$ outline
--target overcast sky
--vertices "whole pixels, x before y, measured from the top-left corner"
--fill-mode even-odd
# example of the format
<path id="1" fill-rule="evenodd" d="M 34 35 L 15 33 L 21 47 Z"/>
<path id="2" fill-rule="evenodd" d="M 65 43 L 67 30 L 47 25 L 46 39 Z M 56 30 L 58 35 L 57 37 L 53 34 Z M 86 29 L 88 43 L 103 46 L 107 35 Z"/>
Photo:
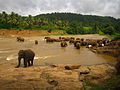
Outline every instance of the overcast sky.
<path id="1" fill-rule="evenodd" d="M 21 15 L 36 15 L 44 13 L 59 12 L 69 12 L 85 14 L 92 15 L 109 16 L 115 17 L 116 18 L 120 18 L 120 0 L 0 0 L 0 12 L 5 11 L 8 13 L 13 12 L 15 12 Z"/>

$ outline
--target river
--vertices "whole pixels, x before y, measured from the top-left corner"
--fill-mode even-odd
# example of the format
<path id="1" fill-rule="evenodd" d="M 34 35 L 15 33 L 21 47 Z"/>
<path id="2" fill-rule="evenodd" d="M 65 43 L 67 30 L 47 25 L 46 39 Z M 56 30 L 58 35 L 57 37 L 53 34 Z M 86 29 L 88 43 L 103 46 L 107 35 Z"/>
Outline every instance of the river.
<path id="1" fill-rule="evenodd" d="M 75 49 L 73 45 L 68 43 L 68 47 L 64 48 L 63 49 L 60 45 L 60 42 L 51 43 L 47 43 L 42 39 L 45 37 L 29 38 L 30 37 L 25 38 L 25 42 L 18 42 L 17 43 L 16 38 L 11 38 L 1 37 L 0 40 L 0 62 L 8 61 L 12 60 L 11 61 L 17 62 L 17 54 L 21 49 L 25 50 L 26 49 L 31 49 L 35 52 L 36 56 L 35 55 L 34 65 L 38 65 L 55 64 L 76 64 L 87 65 L 91 65 L 105 63 L 109 63 L 114 64 L 115 62 L 115 58 L 111 56 L 105 55 L 96 54 L 90 51 L 88 48 L 82 47 L 78 50 L 79 49 Z M 34 44 L 34 40 L 38 40 L 39 42 L 39 44 L 37 45 Z"/>

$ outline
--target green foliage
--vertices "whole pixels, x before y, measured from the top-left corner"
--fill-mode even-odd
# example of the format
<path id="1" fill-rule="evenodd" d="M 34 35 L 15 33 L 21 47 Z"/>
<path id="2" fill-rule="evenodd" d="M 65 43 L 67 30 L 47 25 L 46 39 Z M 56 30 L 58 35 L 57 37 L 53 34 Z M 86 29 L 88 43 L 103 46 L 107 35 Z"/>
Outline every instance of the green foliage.
<path id="1" fill-rule="evenodd" d="M 83 27 L 84 33 L 85 34 L 93 34 L 94 33 L 92 29 L 92 27 Z"/>
<path id="2" fill-rule="evenodd" d="M 98 34 L 103 35 L 104 35 L 104 34 L 100 29 L 98 33 Z"/>
<path id="3" fill-rule="evenodd" d="M 106 34 L 113 35 L 111 34 L 115 34 L 115 30 L 113 26 L 106 26 L 108 27 L 104 28 L 103 32 Z"/>
<path id="4" fill-rule="evenodd" d="M 111 35 L 107 35 L 107 37 L 109 37 L 112 41 L 112 39 L 116 39 L 115 38 L 120 36 L 120 34 L 115 34 Z"/>
<path id="5" fill-rule="evenodd" d="M 69 34 L 92 34 L 96 33 L 103 34 L 103 33 L 111 35 L 116 33 L 120 34 L 120 19 L 116 19 L 112 17 L 92 16 L 94 15 L 85 15 L 70 13 L 61 13 L 43 14 L 35 16 L 31 16 L 31 15 L 24 17 L 26 16 L 21 16 L 13 12 L 10 13 L 12 14 L 7 14 L 6 12 L 2 12 L 1 14 L 0 12 L 0 30 L 4 29 L 9 30 L 22 30 L 26 29 L 31 30 L 48 30 L 50 32 L 54 30 L 63 30 L 67 32 Z"/>

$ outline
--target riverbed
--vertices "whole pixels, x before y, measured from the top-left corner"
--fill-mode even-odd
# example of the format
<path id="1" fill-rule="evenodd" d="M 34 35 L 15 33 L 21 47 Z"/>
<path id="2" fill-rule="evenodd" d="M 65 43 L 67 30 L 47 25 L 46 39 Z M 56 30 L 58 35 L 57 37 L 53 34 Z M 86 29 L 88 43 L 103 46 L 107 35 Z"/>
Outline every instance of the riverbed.
<path id="1" fill-rule="evenodd" d="M 75 49 L 75 47 L 71 44 L 68 43 L 68 46 L 64 48 L 63 49 L 60 45 L 60 42 L 48 43 L 45 42 L 44 37 L 46 36 L 35 36 L 23 37 L 25 38 L 25 42 L 17 42 L 16 40 L 16 36 L 12 37 L 0 37 L 0 63 L 5 61 L 6 62 L 11 61 L 15 66 L 17 63 L 17 59 L 18 55 L 17 55 L 20 49 L 21 50 L 30 49 L 34 51 L 36 55 L 35 56 L 34 65 L 36 66 L 40 65 L 57 64 L 75 64 L 86 65 L 90 65 L 106 63 L 114 64 L 116 60 L 114 57 L 106 55 L 96 54 L 92 52 L 87 48 L 86 47 L 82 47 L 79 49 Z M 90 39 L 100 39 L 106 36 L 94 35 L 76 35 L 72 37 Z M 38 45 L 35 45 L 34 41 L 37 40 L 38 40 Z M 49 36 L 55 38 L 59 38 L 59 36 Z M 72 36 L 64 36 L 66 37 L 70 37 Z"/>

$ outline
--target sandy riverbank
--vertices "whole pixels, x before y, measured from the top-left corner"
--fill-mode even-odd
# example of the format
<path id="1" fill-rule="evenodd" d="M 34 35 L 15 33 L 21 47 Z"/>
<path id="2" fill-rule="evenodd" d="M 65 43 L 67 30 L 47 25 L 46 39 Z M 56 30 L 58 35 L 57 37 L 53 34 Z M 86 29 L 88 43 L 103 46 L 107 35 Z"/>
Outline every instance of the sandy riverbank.
<path id="1" fill-rule="evenodd" d="M 39 66 L 35 66 L 24 68 L 22 67 L 18 68 L 14 68 L 14 63 L 8 62 L 10 63 L 6 62 L 7 63 L 3 62 L 5 63 L 0 64 L 0 86 L 1 90 L 12 89 L 33 90 L 37 89 L 38 90 L 82 90 L 82 86 L 83 88 L 85 86 L 85 82 L 90 82 L 98 85 L 104 83 L 104 80 L 111 77 L 111 76 L 115 74 L 115 70 L 114 67 L 107 64 L 99 65 L 84 66 L 82 65 L 59 64 L 55 65 Z M 65 69 L 66 65 L 67 66 L 71 68 L 70 70 Z"/>

